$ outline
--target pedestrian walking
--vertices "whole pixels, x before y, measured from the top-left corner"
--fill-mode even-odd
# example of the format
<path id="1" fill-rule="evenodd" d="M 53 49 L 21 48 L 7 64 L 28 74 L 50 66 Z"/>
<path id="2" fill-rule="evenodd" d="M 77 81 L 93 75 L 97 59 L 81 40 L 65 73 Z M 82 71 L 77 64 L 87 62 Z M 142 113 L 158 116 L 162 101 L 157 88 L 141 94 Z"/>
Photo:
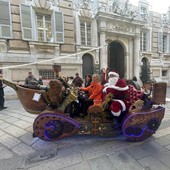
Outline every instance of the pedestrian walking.
<path id="1" fill-rule="evenodd" d="M 0 111 L 7 108 L 7 107 L 4 106 L 5 99 L 4 98 L 4 87 L 6 86 L 3 85 L 2 78 L 2 74 L 0 74 Z"/>

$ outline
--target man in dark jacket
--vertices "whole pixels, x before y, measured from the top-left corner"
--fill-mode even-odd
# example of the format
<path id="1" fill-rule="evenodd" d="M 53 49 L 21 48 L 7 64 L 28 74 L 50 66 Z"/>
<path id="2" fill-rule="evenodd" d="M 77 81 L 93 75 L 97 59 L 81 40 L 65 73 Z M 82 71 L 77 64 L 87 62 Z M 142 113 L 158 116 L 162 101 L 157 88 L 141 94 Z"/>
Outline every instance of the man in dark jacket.
<path id="1" fill-rule="evenodd" d="M 4 107 L 4 100 L 5 102 L 4 97 L 4 88 L 1 78 L 2 80 L 2 74 L 0 74 L 0 111 L 7 108 L 8 107 Z"/>
<path id="2" fill-rule="evenodd" d="M 28 76 L 25 80 L 25 85 L 29 85 L 28 86 L 33 84 L 31 83 L 36 83 L 37 84 L 38 83 L 36 78 L 33 76 L 32 72 L 30 72 L 29 71 Z"/>
<path id="3" fill-rule="evenodd" d="M 80 78 L 78 73 L 74 74 L 77 76 L 73 79 L 72 84 L 74 87 L 82 87 L 83 81 L 81 77 Z"/>

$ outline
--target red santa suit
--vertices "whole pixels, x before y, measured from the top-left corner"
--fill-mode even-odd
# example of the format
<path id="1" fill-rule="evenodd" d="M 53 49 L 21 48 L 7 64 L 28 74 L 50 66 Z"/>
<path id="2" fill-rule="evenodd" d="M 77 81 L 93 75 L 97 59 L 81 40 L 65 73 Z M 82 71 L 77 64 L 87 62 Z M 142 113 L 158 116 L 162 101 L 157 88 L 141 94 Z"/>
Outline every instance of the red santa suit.
<path id="1" fill-rule="evenodd" d="M 106 84 L 104 90 L 103 88 L 103 92 L 110 93 L 114 94 L 113 95 L 113 102 L 112 102 L 110 107 L 111 113 L 115 116 L 120 116 L 121 112 L 125 111 L 129 108 L 128 103 L 129 98 L 128 97 L 128 87 L 123 79 L 120 79 L 118 73 L 114 72 L 109 72 L 108 76 L 109 75 L 110 76 L 111 75 L 115 75 L 113 76 L 115 77 L 111 78 L 108 79 L 112 79 Z"/>

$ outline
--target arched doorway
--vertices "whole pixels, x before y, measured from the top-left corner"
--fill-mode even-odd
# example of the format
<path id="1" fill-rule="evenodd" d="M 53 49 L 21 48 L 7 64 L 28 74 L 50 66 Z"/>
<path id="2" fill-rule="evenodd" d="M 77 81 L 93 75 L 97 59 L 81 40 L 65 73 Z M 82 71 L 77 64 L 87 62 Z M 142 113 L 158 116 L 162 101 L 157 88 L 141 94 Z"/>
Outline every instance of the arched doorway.
<path id="1" fill-rule="evenodd" d="M 124 50 L 123 46 L 118 42 L 116 42 L 114 41 L 110 43 L 108 47 L 108 66 L 110 70 L 116 70 L 119 74 L 121 78 L 124 78 L 125 74 L 125 65 Z"/>
<path id="2" fill-rule="evenodd" d="M 82 66 L 83 76 L 84 79 L 85 75 L 90 74 L 92 75 L 94 73 L 94 69 L 93 58 L 90 54 L 84 54 L 82 58 L 83 62 L 83 68 Z"/>

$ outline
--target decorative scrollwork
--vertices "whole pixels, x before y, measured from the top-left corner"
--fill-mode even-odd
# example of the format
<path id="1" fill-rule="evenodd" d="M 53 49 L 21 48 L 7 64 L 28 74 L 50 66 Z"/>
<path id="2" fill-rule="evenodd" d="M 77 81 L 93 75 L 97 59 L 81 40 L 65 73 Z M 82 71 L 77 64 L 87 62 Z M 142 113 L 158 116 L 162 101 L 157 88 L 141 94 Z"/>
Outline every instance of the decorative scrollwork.
<path id="1" fill-rule="evenodd" d="M 153 131 L 155 132 L 159 127 L 161 122 L 157 119 L 156 118 L 152 118 L 154 119 L 150 119 L 147 123 L 147 126 L 148 130 Z"/>
<path id="2" fill-rule="evenodd" d="M 136 127 L 135 129 L 134 127 L 134 135 L 136 136 L 140 136 L 141 135 L 143 131 L 140 127 Z"/>
<path id="3" fill-rule="evenodd" d="M 62 122 L 58 120 L 50 120 L 45 126 L 44 135 L 50 140 L 52 140 L 61 136 L 62 134 L 62 130 L 63 132 L 62 127 Z"/>
<path id="4" fill-rule="evenodd" d="M 128 136 L 132 136 L 134 133 L 134 128 L 132 127 L 127 127 L 125 130 L 125 134 Z"/>
<path id="5" fill-rule="evenodd" d="M 63 124 L 63 132 L 66 133 L 70 133 L 74 130 L 75 126 L 73 124 L 66 122 Z"/>

